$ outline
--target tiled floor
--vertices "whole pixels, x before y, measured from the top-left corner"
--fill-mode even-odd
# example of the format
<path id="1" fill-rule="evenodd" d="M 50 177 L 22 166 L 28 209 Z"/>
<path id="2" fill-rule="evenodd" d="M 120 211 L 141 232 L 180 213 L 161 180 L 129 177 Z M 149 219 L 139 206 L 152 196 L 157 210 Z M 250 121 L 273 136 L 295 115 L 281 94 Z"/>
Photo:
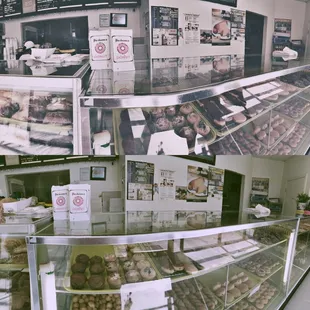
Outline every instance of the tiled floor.
<path id="1" fill-rule="evenodd" d="M 305 279 L 299 287 L 285 308 L 285 310 L 309 310 L 310 308 L 310 272 Z"/>

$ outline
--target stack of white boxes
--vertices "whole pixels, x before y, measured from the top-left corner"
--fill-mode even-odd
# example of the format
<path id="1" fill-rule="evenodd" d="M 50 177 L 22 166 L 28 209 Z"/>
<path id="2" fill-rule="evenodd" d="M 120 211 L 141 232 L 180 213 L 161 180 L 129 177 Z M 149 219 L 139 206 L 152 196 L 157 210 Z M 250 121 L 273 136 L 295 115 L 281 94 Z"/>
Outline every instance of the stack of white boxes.
<path id="1" fill-rule="evenodd" d="M 133 44 L 133 31 L 131 30 L 105 29 L 103 30 L 90 30 L 89 34 L 90 54 L 90 61 L 92 70 L 106 70 L 111 69 L 114 71 L 135 71 Z"/>

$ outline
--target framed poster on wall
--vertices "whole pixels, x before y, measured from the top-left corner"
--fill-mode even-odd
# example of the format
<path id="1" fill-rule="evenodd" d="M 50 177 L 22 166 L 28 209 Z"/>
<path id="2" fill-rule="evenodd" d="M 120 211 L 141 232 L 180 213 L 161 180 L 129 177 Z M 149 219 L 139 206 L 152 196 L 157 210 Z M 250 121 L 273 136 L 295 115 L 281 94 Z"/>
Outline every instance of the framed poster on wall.
<path id="1" fill-rule="evenodd" d="M 178 36 L 179 16 L 179 12 L 178 8 L 162 7 L 152 6 L 152 46 L 178 46 Z"/>
<path id="2" fill-rule="evenodd" d="M 229 6 L 233 7 L 237 7 L 237 0 L 203 0 L 201 1 L 216 3 L 216 4 L 220 4 Z"/>

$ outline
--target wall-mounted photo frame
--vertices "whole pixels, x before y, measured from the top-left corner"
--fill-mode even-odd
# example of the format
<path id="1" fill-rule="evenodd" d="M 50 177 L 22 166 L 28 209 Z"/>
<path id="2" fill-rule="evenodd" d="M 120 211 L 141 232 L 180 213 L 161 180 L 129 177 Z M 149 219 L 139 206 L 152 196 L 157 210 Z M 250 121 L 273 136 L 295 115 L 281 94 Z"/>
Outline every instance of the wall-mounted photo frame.
<path id="1" fill-rule="evenodd" d="M 90 170 L 90 180 L 106 181 L 106 167 L 91 167 Z"/>
<path id="2" fill-rule="evenodd" d="M 128 15 L 125 13 L 111 13 L 110 16 L 110 27 L 127 27 L 128 23 Z"/>

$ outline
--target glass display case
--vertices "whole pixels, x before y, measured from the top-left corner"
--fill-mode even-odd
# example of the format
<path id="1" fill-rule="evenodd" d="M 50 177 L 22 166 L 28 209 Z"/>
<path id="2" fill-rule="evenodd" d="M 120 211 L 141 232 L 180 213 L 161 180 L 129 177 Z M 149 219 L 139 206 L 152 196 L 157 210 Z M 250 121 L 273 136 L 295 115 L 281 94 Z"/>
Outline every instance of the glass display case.
<path id="1" fill-rule="evenodd" d="M 84 82 L 88 80 L 87 76 L 90 67 L 87 59 L 76 63 L 43 64 L 29 60 L 27 62 L 21 61 L 14 61 L 2 62 L 0 73 L 0 128 L 1 132 L 0 147 L 1 154 L 12 155 L 68 155 L 78 153 L 77 142 L 78 129 L 76 125 L 78 97 L 82 91 Z"/>
<path id="2" fill-rule="evenodd" d="M 25 216 L 6 215 L 3 219 L 0 225 L 1 240 L 0 263 L 0 309 L 20 309 L 31 310 L 30 297 L 30 281 L 28 265 L 27 249 L 25 240 L 25 236 L 36 232 L 52 222 L 52 216 L 40 218 Z"/>
<path id="3" fill-rule="evenodd" d="M 279 67 L 274 68 L 266 61 L 261 68 L 246 68 L 243 56 L 231 56 L 229 61 L 225 58 L 219 60 L 217 56 L 191 58 L 157 59 L 132 73 L 120 74 L 105 70 L 93 71 L 88 86 L 80 99 L 80 112 L 79 125 L 81 129 L 80 152 L 85 155 L 117 154 L 134 155 L 186 155 L 190 154 L 203 155 L 280 155 L 307 154 L 310 144 L 310 99 L 309 90 L 310 82 L 309 59 L 295 60 L 289 61 L 286 69 Z"/>
<path id="4" fill-rule="evenodd" d="M 204 212 L 188 212 L 189 218 L 181 215 L 187 212 L 177 212 L 173 220 L 167 212 L 146 212 L 93 215 L 93 221 L 82 227 L 82 223 L 55 222 L 39 232 L 26 238 L 30 268 L 32 295 L 32 305 L 34 310 L 43 309 L 41 305 L 57 305 L 57 309 L 85 309 L 93 307 L 97 309 L 134 309 L 134 304 L 139 302 L 139 309 L 278 309 L 285 301 L 294 285 L 293 272 L 294 255 L 300 219 L 263 218 L 259 220 L 245 213 L 240 222 L 230 226 L 220 227 L 217 222 L 208 218 Z M 147 293 L 147 303 L 143 303 L 143 297 Z M 140 217 L 141 221 L 132 221 L 136 217 Z M 156 292 L 155 299 L 151 291 Z M 133 222 L 140 223 L 133 226 Z"/>

